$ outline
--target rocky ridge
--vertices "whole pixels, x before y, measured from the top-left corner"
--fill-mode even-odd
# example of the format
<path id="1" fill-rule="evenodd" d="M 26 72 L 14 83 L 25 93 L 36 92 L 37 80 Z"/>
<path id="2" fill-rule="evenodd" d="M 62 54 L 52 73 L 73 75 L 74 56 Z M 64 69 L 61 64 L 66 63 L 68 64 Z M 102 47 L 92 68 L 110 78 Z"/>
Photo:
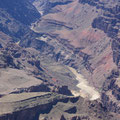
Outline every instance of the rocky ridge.
<path id="1" fill-rule="evenodd" d="M 1 120 L 7 120 L 5 119 L 14 120 L 25 120 L 27 119 L 32 120 L 36 119 L 37 120 L 43 120 L 41 119 L 48 120 L 52 119 L 55 120 L 60 120 L 64 119 L 67 120 L 67 119 L 71 120 L 75 119 L 75 120 L 79 119 L 84 120 L 93 120 L 93 119 L 97 120 L 102 119 L 107 120 L 112 118 L 109 113 L 105 113 L 104 114 L 103 109 L 99 103 L 95 102 L 92 102 L 88 101 L 84 102 L 83 103 L 84 99 L 80 97 L 70 97 L 61 95 L 54 93 L 42 93 L 38 92 L 40 93 L 30 93 L 14 94 L 8 95 L 4 97 L 0 98 L 0 106 L 2 106 L 3 110 L 0 111 L 1 116 L 0 119 Z M 8 108 L 9 105 L 9 110 Z M 89 114 L 90 116 L 87 115 Z M 79 104 L 79 108 L 78 106 Z"/>

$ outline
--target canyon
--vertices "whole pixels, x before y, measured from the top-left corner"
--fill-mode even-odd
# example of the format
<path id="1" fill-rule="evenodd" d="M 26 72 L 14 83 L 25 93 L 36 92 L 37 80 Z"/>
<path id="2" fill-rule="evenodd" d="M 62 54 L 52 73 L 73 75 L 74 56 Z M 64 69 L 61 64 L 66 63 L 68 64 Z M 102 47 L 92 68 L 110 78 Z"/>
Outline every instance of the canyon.
<path id="1" fill-rule="evenodd" d="M 0 0 L 0 74 L 0 120 L 74 120 L 119 120 L 120 116 L 120 81 L 120 38 L 120 0 L 44 0 L 10 0 Z"/>

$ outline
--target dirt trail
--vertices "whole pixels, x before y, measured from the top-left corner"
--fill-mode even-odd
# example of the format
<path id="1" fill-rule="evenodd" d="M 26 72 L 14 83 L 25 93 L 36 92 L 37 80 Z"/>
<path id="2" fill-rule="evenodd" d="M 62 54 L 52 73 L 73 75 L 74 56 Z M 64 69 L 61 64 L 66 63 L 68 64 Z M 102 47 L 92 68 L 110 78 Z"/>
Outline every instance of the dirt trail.
<path id="1" fill-rule="evenodd" d="M 85 98 L 89 98 L 91 100 L 95 100 L 101 97 L 100 96 L 100 95 L 98 91 L 93 87 L 89 85 L 87 81 L 84 77 L 85 76 L 80 75 L 82 74 L 77 73 L 77 71 L 73 68 L 69 67 L 69 68 L 76 77 L 76 80 L 80 81 L 79 82 L 77 85 L 78 89 L 79 87 L 80 89 L 79 93 L 78 91 L 73 91 L 73 94 L 76 96 L 80 95 L 81 96 Z"/>

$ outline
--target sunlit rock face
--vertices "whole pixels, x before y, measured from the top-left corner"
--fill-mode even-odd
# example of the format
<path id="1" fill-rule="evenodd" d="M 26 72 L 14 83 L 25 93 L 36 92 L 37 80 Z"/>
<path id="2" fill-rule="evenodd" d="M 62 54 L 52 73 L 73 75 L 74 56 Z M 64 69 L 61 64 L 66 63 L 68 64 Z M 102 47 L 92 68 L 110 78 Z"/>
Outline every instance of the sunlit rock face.
<path id="1" fill-rule="evenodd" d="M 53 0 L 55 1 L 49 0 L 35 0 L 31 1 L 33 4 L 37 9 L 40 13 L 41 15 L 48 14 L 48 12 L 58 12 L 56 11 L 51 11 L 52 8 L 58 5 L 63 5 L 71 3 L 73 0 L 61 0 L 63 1 L 59 0 Z"/>
<path id="2" fill-rule="evenodd" d="M 91 1 L 87 0 L 85 1 L 79 0 L 75 0 L 67 4 L 61 5 L 57 5 L 51 8 L 50 11 L 54 11 L 56 10 L 59 12 L 48 12 L 47 14 L 43 15 L 41 19 L 34 23 L 31 28 L 36 32 L 41 33 L 39 32 L 43 32 L 46 36 L 46 42 L 52 45 L 53 45 L 55 49 L 55 53 L 59 55 L 57 59 L 58 60 L 63 63 L 73 67 L 75 68 L 82 73 L 89 82 L 90 84 L 96 88 L 101 89 L 107 75 L 110 74 L 111 70 L 116 67 L 115 63 L 113 60 L 113 53 L 111 45 L 111 37 L 116 35 L 118 33 L 118 29 L 114 30 L 113 26 L 114 22 L 115 21 L 106 20 L 105 16 L 104 14 L 111 9 L 112 9 L 108 4 L 107 6 L 106 1 Z M 64 49 L 59 47 L 58 46 L 59 43 L 59 46 L 64 46 Z M 112 7 L 118 6 L 114 3 Z M 52 43 L 55 43 L 55 39 L 57 41 L 57 45 Z M 107 22 L 107 26 L 109 23 L 109 28 L 107 28 L 106 23 Z M 112 29 L 113 31 L 114 32 L 110 33 Z M 107 21 L 104 23 L 101 21 Z M 49 37 L 52 40 L 48 40 Z M 34 3 L 33 4 L 36 6 Z"/>
<path id="3" fill-rule="evenodd" d="M 111 1 L 105 0 L 75 0 L 69 4 L 56 6 L 53 8 L 51 8 L 51 11 L 56 11 L 58 12 L 53 12 L 43 15 L 40 21 L 33 24 L 32 29 L 38 33 L 43 31 L 46 35 L 46 39 L 41 39 L 54 46 L 55 46 L 55 53 L 57 53 L 57 61 L 65 64 L 75 68 L 81 74 L 87 79 L 90 85 L 98 89 L 99 92 L 105 92 L 106 86 L 108 87 L 106 94 L 109 99 L 107 103 L 105 98 L 106 98 L 104 93 L 102 98 L 104 102 L 103 103 L 108 107 L 113 106 L 114 111 L 119 109 L 119 105 L 115 110 L 115 107 L 119 101 L 118 91 L 119 85 L 118 78 L 119 80 L 119 75 L 114 78 L 114 74 L 116 74 L 116 68 L 119 72 L 119 67 L 120 59 L 119 48 L 120 31 L 119 33 L 120 25 L 119 26 L 120 18 L 119 20 L 120 12 L 120 2 L 117 0 L 109 0 Z M 64 46 L 64 49 L 61 49 L 60 45 Z M 57 43 L 58 47 L 53 43 Z M 111 105 L 110 105 L 112 101 L 114 103 Z M 109 87 L 113 85 L 115 87 Z M 42 26 L 44 26 L 42 30 Z M 113 91 L 112 93 L 109 91 Z M 113 80 L 116 79 L 118 80 Z"/>

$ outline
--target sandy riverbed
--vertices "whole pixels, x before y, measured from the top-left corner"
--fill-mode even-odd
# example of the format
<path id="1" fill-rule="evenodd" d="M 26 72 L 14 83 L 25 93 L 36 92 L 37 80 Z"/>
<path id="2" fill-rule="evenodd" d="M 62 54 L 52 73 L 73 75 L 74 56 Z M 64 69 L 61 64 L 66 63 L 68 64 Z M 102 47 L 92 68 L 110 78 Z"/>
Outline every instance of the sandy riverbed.
<path id="1" fill-rule="evenodd" d="M 73 91 L 73 94 L 76 96 L 80 95 L 81 96 L 85 98 L 89 98 L 91 100 L 95 100 L 99 98 L 100 98 L 100 94 L 94 87 L 90 86 L 88 82 L 84 77 L 84 76 L 78 73 L 77 72 L 74 68 L 69 67 L 69 68 L 76 77 L 76 81 L 77 79 L 79 83 L 77 85 L 78 88 L 80 88 L 80 91 Z"/>

